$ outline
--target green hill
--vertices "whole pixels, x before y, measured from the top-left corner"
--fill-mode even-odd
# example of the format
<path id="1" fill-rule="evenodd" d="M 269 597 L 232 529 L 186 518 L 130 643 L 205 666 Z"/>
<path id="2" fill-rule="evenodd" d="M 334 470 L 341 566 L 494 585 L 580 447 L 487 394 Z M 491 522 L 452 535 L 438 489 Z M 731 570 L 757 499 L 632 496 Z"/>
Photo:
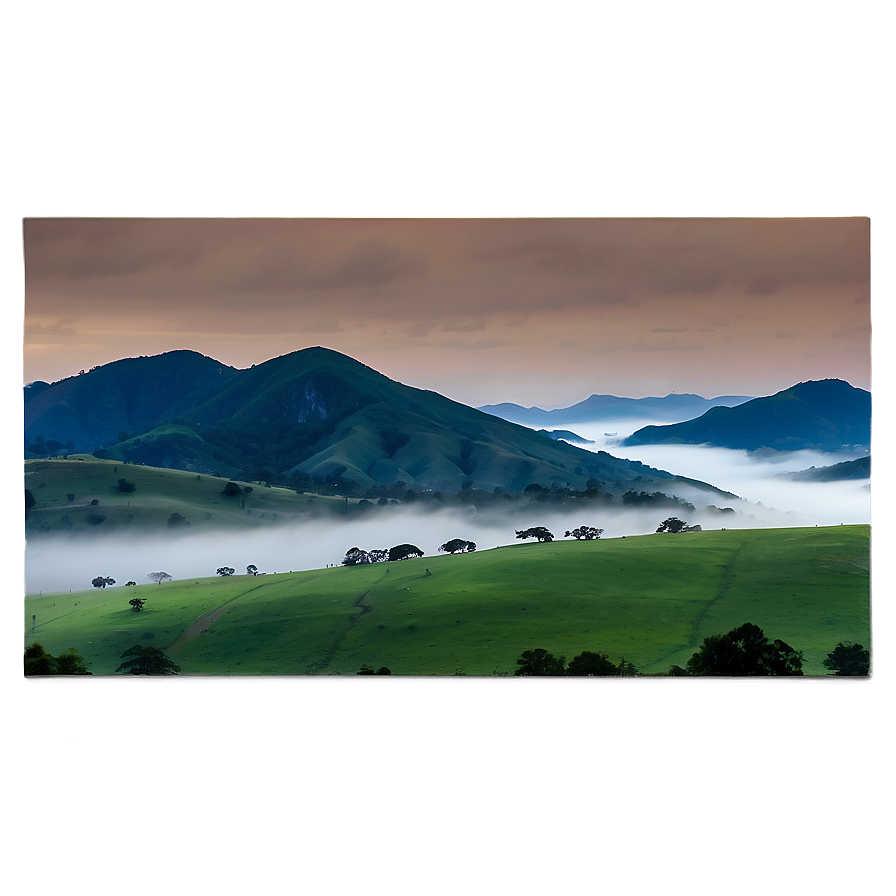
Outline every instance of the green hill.
<path id="1" fill-rule="evenodd" d="M 801 383 L 768 397 L 757 398 L 734 407 L 715 407 L 696 419 L 670 425 L 645 427 L 636 431 L 622 443 L 628 446 L 655 444 L 701 444 L 736 449 L 755 450 L 766 448 L 780 451 L 810 449 L 832 452 L 870 448 L 871 393 L 836 379 Z"/>
<path id="2" fill-rule="evenodd" d="M 202 474 L 265 480 L 298 487 L 309 479 L 328 480 L 361 491 L 397 483 L 454 493 L 470 483 L 481 489 L 500 488 L 518 493 L 531 483 L 584 488 L 595 479 L 604 491 L 620 494 L 635 484 L 649 492 L 673 485 L 711 487 L 602 452 L 589 452 L 426 391 L 400 384 L 338 352 L 318 347 L 294 352 L 242 371 L 228 368 L 191 351 L 116 362 L 50 386 L 25 403 L 26 451 L 33 455 L 80 451 L 115 460 L 186 470 Z"/>
<path id="3" fill-rule="evenodd" d="M 163 649 L 188 674 L 353 674 L 364 664 L 405 675 L 482 675 L 512 671 L 522 650 L 540 647 L 568 658 L 588 649 L 633 662 L 642 672 L 665 673 L 672 664 L 684 665 L 705 637 L 750 622 L 805 653 L 805 674 L 823 675 L 822 659 L 842 640 L 870 645 L 869 526 L 827 528 L 721 531 L 676 535 L 656 535 L 596 541 L 521 544 L 482 552 L 286 574 L 194 580 L 28 597 L 25 601 L 26 643 L 38 642 L 55 655 L 75 645 L 97 675 L 113 673 L 122 652 L 137 643 Z M 135 596 L 148 598 L 144 612 L 133 613 L 126 601 Z"/>

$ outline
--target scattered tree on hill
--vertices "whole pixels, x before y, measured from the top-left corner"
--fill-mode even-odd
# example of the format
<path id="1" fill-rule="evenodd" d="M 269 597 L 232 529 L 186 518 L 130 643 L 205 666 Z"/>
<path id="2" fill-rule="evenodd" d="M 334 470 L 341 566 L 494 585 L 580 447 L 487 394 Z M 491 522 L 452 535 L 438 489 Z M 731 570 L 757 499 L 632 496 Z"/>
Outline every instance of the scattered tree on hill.
<path id="1" fill-rule="evenodd" d="M 565 656 L 556 657 L 544 649 L 539 648 L 532 650 L 525 650 L 516 662 L 518 667 L 513 674 L 517 676 L 561 676 L 565 674 Z"/>
<path id="2" fill-rule="evenodd" d="M 145 598 L 134 598 L 128 601 L 129 604 L 135 612 L 139 612 L 143 610 L 143 607 L 147 599 Z"/>
<path id="3" fill-rule="evenodd" d="M 98 576 L 92 580 L 91 584 L 96 588 L 104 588 L 108 585 L 110 586 L 115 584 L 115 580 L 110 577 L 100 577 Z"/>
<path id="4" fill-rule="evenodd" d="M 803 655 L 782 641 L 769 642 L 762 629 L 752 623 L 746 623 L 725 634 L 710 636 L 704 639 L 702 646 L 687 663 L 687 672 L 692 675 L 705 676 L 801 676 Z"/>
<path id="5" fill-rule="evenodd" d="M 388 556 L 388 561 L 394 561 L 406 559 L 414 557 L 420 557 L 424 556 L 424 552 L 417 546 L 410 544 L 400 544 L 389 549 Z"/>
<path id="6" fill-rule="evenodd" d="M 587 526 L 580 526 L 575 529 L 566 531 L 564 537 L 573 537 L 577 540 L 583 539 L 586 540 L 595 540 L 600 538 L 604 531 L 604 529 Z"/>
<path id="7" fill-rule="evenodd" d="M 159 585 L 163 581 L 168 581 L 172 580 L 172 576 L 166 572 L 151 572 L 148 576 L 149 579 L 158 583 Z"/>
<path id="8" fill-rule="evenodd" d="M 551 542 L 555 536 L 546 528 L 541 526 L 521 530 L 516 530 L 516 538 L 522 539 L 535 538 L 540 542 Z"/>
<path id="9" fill-rule="evenodd" d="M 71 503 L 74 501 L 75 497 L 76 497 L 74 493 L 68 493 L 66 496 L 68 502 Z"/>
<path id="10" fill-rule="evenodd" d="M 572 676 L 593 677 L 602 676 L 610 677 L 619 675 L 617 666 L 610 661 L 607 655 L 598 652 L 584 651 L 572 659 L 569 663 L 566 674 Z"/>
<path id="11" fill-rule="evenodd" d="M 460 552 L 472 552 L 476 550 L 476 544 L 473 542 L 455 538 L 438 547 L 439 552 L 446 552 L 452 554 Z"/>
<path id="12" fill-rule="evenodd" d="M 90 501 L 90 505 L 93 506 L 98 506 L 100 502 L 99 501 L 99 500 L 95 498 Z"/>
<path id="13" fill-rule="evenodd" d="M 236 569 L 229 567 L 221 567 L 216 570 L 216 574 L 223 577 L 228 577 L 233 575 Z"/>
<path id="14" fill-rule="evenodd" d="M 369 560 L 370 563 L 387 562 L 389 559 L 389 551 L 386 549 L 374 549 L 368 552 Z"/>
<path id="15" fill-rule="evenodd" d="M 125 585 L 126 587 L 131 586 L 136 586 L 136 582 L 134 581 L 129 581 L 125 583 Z"/>
<path id="16" fill-rule="evenodd" d="M 174 512 L 169 517 L 167 523 L 168 527 L 173 528 L 178 528 L 189 525 L 189 524 L 185 517 L 178 512 Z"/>
<path id="17" fill-rule="evenodd" d="M 71 647 L 57 658 L 47 653 L 41 644 L 34 643 L 24 650 L 24 676 L 57 675 L 90 675 L 85 663 L 76 648 Z"/>
<path id="18" fill-rule="evenodd" d="M 231 481 L 228 481 L 222 490 L 222 494 L 233 497 L 240 495 L 242 491 L 239 485 Z"/>
<path id="19" fill-rule="evenodd" d="M 135 483 L 129 481 L 123 478 L 119 478 L 117 481 L 117 491 L 124 493 L 131 493 L 135 491 L 136 487 Z"/>
<path id="20" fill-rule="evenodd" d="M 248 575 L 253 575 L 253 576 L 258 574 L 258 570 L 256 565 L 252 564 L 247 566 L 246 571 Z"/>
<path id="21" fill-rule="evenodd" d="M 115 671 L 127 674 L 138 675 L 167 675 L 180 673 L 181 669 L 160 650 L 156 648 L 135 645 L 121 655 L 122 661 Z"/>
<path id="22" fill-rule="evenodd" d="M 870 652 L 861 645 L 848 642 L 840 642 L 834 649 L 823 661 L 824 667 L 835 676 L 868 676 L 870 672 Z"/>
<path id="23" fill-rule="evenodd" d="M 678 533 L 684 531 L 687 527 L 687 523 L 676 517 L 671 517 L 664 520 L 656 530 L 657 533 L 665 532 L 674 533 Z"/>
<path id="24" fill-rule="evenodd" d="M 36 505 L 36 500 L 33 494 L 27 487 L 24 491 L 25 509 L 25 514 L 26 520 L 30 510 Z"/>
<path id="25" fill-rule="evenodd" d="M 616 674 L 620 677 L 634 677 L 640 675 L 636 667 L 631 663 L 626 661 L 624 657 L 622 657 L 618 666 Z"/>

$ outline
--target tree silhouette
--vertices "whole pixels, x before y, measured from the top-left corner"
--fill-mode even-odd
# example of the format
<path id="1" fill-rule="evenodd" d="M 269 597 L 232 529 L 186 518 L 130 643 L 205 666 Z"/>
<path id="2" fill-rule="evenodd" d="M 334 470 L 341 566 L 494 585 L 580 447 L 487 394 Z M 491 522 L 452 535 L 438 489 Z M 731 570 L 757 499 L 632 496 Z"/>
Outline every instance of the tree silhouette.
<path id="1" fill-rule="evenodd" d="M 229 567 L 221 567 L 216 570 L 216 574 L 223 577 L 228 577 L 233 575 L 236 569 Z"/>
<path id="2" fill-rule="evenodd" d="M 835 676 L 868 676 L 870 672 L 870 652 L 860 644 L 839 642 L 832 652 L 823 660 L 824 667 Z"/>
<path id="3" fill-rule="evenodd" d="M 99 576 L 91 580 L 92 585 L 97 588 L 104 588 L 108 585 L 110 586 L 115 584 L 115 580 L 110 577 L 99 577 Z"/>
<path id="4" fill-rule="evenodd" d="M 129 604 L 135 612 L 139 612 L 143 610 L 143 607 L 147 599 L 145 598 L 134 598 L 128 601 Z"/>
<path id="5" fill-rule="evenodd" d="M 258 571 L 257 566 L 253 564 L 249 564 L 246 569 L 248 575 L 257 575 Z"/>
<path id="6" fill-rule="evenodd" d="M 600 676 L 604 677 L 619 676 L 619 669 L 609 660 L 607 655 L 598 652 L 584 651 L 571 660 L 565 673 L 571 676 L 594 677 Z"/>
<path id="7" fill-rule="evenodd" d="M 782 641 L 769 642 L 762 629 L 752 623 L 746 623 L 722 635 L 715 635 L 705 638 L 701 647 L 687 663 L 687 672 L 692 675 L 705 676 L 801 676 L 803 655 Z"/>
<path id="8" fill-rule="evenodd" d="M 439 546 L 438 551 L 452 554 L 460 552 L 472 552 L 477 549 L 475 543 L 461 539 L 455 538 Z"/>
<path id="9" fill-rule="evenodd" d="M 561 676 L 565 674 L 565 656 L 557 657 L 542 648 L 531 650 L 525 650 L 516 662 L 518 667 L 514 672 L 514 676 Z"/>
<path id="10" fill-rule="evenodd" d="M 418 547 L 411 544 L 400 544 L 389 549 L 388 559 L 391 561 L 401 560 L 413 557 L 422 557 L 425 553 Z"/>
<path id="11" fill-rule="evenodd" d="M 604 529 L 587 526 L 581 526 L 565 532 L 565 537 L 573 537 L 577 540 L 583 539 L 586 540 L 595 540 L 600 538 L 604 531 Z"/>
<path id="12" fill-rule="evenodd" d="M 657 533 L 663 532 L 678 533 L 687 528 L 687 523 L 676 517 L 671 517 L 664 520 L 656 530 Z"/>
<path id="13" fill-rule="evenodd" d="M 156 648 L 135 645 L 121 655 L 122 661 L 115 671 L 127 674 L 138 675 L 167 675 L 180 673 L 181 669 L 160 650 Z"/>
<path id="14" fill-rule="evenodd" d="M 541 526 L 520 530 L 515 530 L 516 534 L 516 538 L 522 539 L 535 538 L 540 542 L 551 542 L 555 536 L 546 528 Z"/>
<path id="15" fill-rule="evenodd" d="M 172 576 L 166 572 L 151 572 L 148 576 L 149 579 L 158 583 L 159 585 L 163 581 L 168 581 L 172 580 Z"/>
<path id="16" fill-rule="evenodd" d="M 55 675 L 90 675 L 85 663 L 76 648 L 71 647 L 57 658 L 47 653 L 41 644 L 35 642 L 26 648 L 24 652 L 24 676 Z"/>

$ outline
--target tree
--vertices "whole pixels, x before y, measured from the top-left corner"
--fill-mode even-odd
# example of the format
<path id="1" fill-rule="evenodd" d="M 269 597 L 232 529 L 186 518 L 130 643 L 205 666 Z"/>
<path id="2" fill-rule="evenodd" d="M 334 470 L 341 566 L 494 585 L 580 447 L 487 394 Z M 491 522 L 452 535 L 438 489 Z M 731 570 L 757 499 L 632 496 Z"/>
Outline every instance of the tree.
<path id="1" fill-rule="evenodd" d="M 577 540 L 583 539 L 586 540 L 595 540 L 600 538 L 604 531 L 604 529 L 587 526 L 580 526 L 575 529 L 565 532 L 565 537 L 573 537 Z"/>
<path id="2" fill-rule="evenodd" d="M 25 509 L 25 514 L 26 520 L 30 510 L 36 505 L 36 500 L 33 494 L 27 487 L 24 491 Z"/>
<path id="3" fill-rule="evenodd" d="M 144 605 L 147 599 L 145 598 L 134 598 L 128 601 L 129 604 L 135 612 L 139 612 L 143 610 Z"/>
<path id="4" fill-rule="evenodd" d="M 664 532 L 675 533 L 679 533 L 687 528 L 687 523 L 675 517 L 671 517 L 664 520 L 656 530 L 657 533 Z"/>
<path id="5" fill-rule="evenodd" d="M 389 561 L 401 560 L 413 557 L 420 557 L 424 556 L 424 552 L 417 546 L 410 544 L 400 544 L 389 549 L 388 557 Z"/>
<path id="6" fill-rule="evenodd" d="M 803 654 L 778 639 L 770 643 L 761 628 L 751 623 L 746 623 L 725 634 L 710 636 L 704 639 L 702 646 L 687 663 L 687 672 L 692 675 L 705 676 L 801 676 Z"/>
<path id="7" fill-rule="evenodd" d="M 242 491 L 239 485 L 231 481 L 229 481 L 222 490 L 222 494 L 232 497 L 240 495 Z"/>
<path id="8" fill-rule="evenodd" d="M 472 552 L 476 550 L 475 543 L 461 539 L 455 538 L 438 547 L 439 552 L 446 552 L 452 554 L 460 552 Z"/>
<path id="9" fill-rule="evenodd" d="M 54 657 L 46 652 L 42 645 L 37 642 L 25 648 L 24 654 L 24 676 L 55 675 L 90 675 L 85 663 L 76 648 L 72 647 L 58 657 Z"/>
<path id="10" fill-rule="evenodd" d="M 520 530 L 516 530 L 516 538 L 524 539 L 529 538 L 535 538 L 540 542 L 551 542 L 555 536 L 546 528 L 541 526 Z"/>
<path id="11" fill-rule="evenodd" d="M 229 567 L 221 567 L 216 570 L 217 574 L 223 577 L 228 577 L 233 575 L 236 569 Z"/>
<path id="12" fill-rule="evenodd" d="M 185 517 L 176 511 L 169 516 L 167 523 L 168 527 L 173 528 L 178 528 L 189 524 Z"/>
<path id="13" fill-rule="evenodd" d="M 121 655 L 122 661 L 115 671 L 135 675 L 167 675 L 180 673 L 181 669 L 160 650 L 156 648 L 135 645 Z"/>
<path id="14" fill-rule="evenodd" d="M 565 674 L 572 676 L 592 677 L 615 676 L 619 675 L 618 667 L 609 660 L 607 655 L 598 652 L 584 651 L 571 660 Z"/>
<path id="15" fill-rule="evenodd" d="M 351 566 L 368 564 L 372 562 L 370 558 L 369 553 L 357 547 L 352 547 L 347 552 L 341 564 L 345 566 Z"/>
<path id="16" fill-rule="evenodd" d="M 149 579 L 156 582 L 157 584 L 161 584 L 162 581 L 168 581 L 172 580 L 172 576 L 166 572 L 151 572 L 148 576 Z"/>
<path id="17" fill-rule="evenodd" d="M 832 652 L 823 660 L 824 667 L 835 676 L 868 676 L 870 672 L 870 652 L 861 645 L 848 642 L 839 642 Z"/>
<path id="18" fill-rule="evenodd" d="M 258 570 L 256 565 L 252 564 L 247 566 L 246 571 L 248 575 L 253 575 L 253 576 L 258 574 Z"/>
<path id="19" fill-rule="evenodd" d="M 68 493 L 66 496 L 68 503 L 72 503 L 76 497 L 74 493 Z"/>
<path id="20" fill-rule="evenodd" d="M 126 587 L 131 586 L 136 586 L 136 582 L 134 581 L 129 581 L 125 583 L 125 585 Z"/>
<path id="21" fill-rule="evenodd" d="M 532 650 L 525 650 L 516 662 L 518 667 L 514 672 L 514 676 L 561 676 L 565 674 L 565 656 L 556 657 L 544 649 L 539 648 Z"/>
<path id="22" fill-rule="evenodd" d="M 119 478 L 117 481 L 117 491 L 124 493 L 131 493 L 135 491 L 136 487 L 135 483 L 129 481 L 123 478 Z"/>
<path id="23" fill-rule="evenodd" d="M 391 675 L 391 670 L 387 667 L 380 667 L 379 669 L 375 670 L 367 664 L 361 666 L 359 670 L 356 674 L 359 675 Z"/>
<path id="24" fill-rule="evenodd" d="M 99 588 L 104 588 L 108 585 L 110 586 L 115 584 L 115 580 L 109 577 L 95 577 L 91 583 L 94 587 Z"/>

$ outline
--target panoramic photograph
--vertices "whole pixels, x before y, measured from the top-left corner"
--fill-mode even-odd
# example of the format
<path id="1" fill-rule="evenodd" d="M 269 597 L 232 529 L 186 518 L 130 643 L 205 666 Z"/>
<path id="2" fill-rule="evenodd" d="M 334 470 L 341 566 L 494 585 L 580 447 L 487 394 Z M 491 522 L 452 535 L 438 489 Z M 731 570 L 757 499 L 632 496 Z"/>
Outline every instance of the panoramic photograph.
<path id="1" fill-rule="evenodd" d="M 27 218 L 24 222 L 25 675 L 627 677 L 868 677 L 871 673 L 870 516 L 871 512 L 870 225 L 868 217 L 832 218 Z"/>

